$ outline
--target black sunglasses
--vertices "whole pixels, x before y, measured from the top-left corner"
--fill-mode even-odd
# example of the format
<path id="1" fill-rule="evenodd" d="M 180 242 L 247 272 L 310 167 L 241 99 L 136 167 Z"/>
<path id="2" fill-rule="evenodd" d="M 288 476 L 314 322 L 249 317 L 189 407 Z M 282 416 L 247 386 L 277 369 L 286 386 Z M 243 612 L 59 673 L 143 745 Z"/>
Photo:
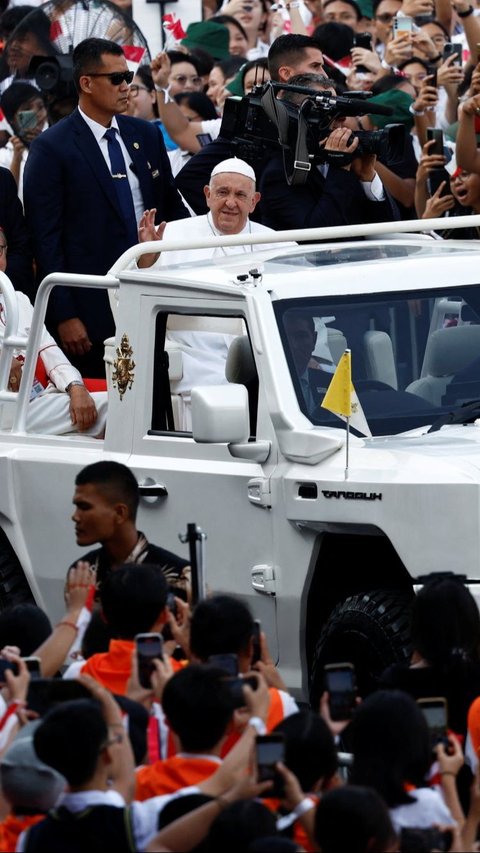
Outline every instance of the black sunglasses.
<path id="1" fill-rule="evenodd" d="M 124 82 L 128 84 L 132 83 L 134 76 L 134 71 L 124 71 L 126 72 L 96 73 L 90 73 L 84 76 L 99 77 L 108 77 L 112 85 L 117 86 L 121 85 Z"/>

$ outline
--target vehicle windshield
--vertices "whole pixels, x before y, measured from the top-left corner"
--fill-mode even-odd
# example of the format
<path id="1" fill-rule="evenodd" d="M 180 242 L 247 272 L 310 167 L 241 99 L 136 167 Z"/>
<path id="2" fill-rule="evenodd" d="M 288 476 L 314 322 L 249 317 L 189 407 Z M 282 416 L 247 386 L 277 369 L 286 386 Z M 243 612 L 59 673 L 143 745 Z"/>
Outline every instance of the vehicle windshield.
<path id="1" fill-rule="evenodd" d="M 352 382 L 373 435 L 392 435 L 433 423 L 440 416 L 480 397 L 480 285 L 468 285 L 451 290 L 443 289 L 404 293 L 400 292 L 360 297 L 300 299 L 275 302 L 275 309 L 285 351 L 300 407 L 314 425 L 342 426 L 342 420 L 320 406 L 338 361 L 347 347 L 351 350 Z"/>

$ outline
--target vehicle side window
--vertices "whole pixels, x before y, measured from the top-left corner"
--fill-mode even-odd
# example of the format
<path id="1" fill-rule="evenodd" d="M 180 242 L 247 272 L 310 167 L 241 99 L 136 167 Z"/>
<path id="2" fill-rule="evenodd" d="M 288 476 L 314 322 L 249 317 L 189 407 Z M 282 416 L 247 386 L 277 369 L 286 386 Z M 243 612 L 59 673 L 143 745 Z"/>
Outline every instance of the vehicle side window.
<path id="1" fill-rule="evenodd" d="M 258 379 L 245 321 L 240 317 L 228 317 L 158 313 L 156 324 L 155 361 L 153 385 L 152 430 L 174 432 L 181 435 L 191 435 L 191 391 L 197 385 L 221 385 L 230 382 L 245 384 L 249 393 L 251 428 L 254 435 L 258 394 Z"/>

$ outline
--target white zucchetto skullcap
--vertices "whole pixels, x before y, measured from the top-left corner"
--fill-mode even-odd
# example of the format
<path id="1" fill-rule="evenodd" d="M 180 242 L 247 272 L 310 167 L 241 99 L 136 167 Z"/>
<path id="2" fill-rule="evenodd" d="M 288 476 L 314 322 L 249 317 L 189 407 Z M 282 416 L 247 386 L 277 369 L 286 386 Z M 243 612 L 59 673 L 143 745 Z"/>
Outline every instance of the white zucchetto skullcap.
<path id="1" fill-rule="evenodd" d="M 214 167 L 211 173 L 211 179 L 217 175 L 225 173 L 236 173 L 247 177 L 256 182 L 256 178 L 255 173 L 251 166 L 249 165 L 243 160 L 239 158 L 230 158 L 221 162 Z"/>

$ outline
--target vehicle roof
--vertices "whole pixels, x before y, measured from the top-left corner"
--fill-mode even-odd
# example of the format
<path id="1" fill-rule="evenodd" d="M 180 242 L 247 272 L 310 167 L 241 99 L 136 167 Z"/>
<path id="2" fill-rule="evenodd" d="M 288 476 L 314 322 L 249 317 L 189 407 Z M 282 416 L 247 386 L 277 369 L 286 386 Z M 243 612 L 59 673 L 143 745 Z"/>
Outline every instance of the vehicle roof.
<path id="1" fill-rule="evenodd" d="M 254 284 L 268 290 L 274 299 L 339 295 L 356 295 L 386 291 L 424 289 L 477 283 L 480 278 L 478 271 L 478 241 L 436 240 L 414 235 L 393 239 L 326 243 L 282 248 L 280 243 L 278 248 L 267 252 L 256 252 L 162 267 L 157 269 L 127 270 L 119 274 L 120 280 L 157 284 L 168 283 L 217 295 L 250 290 Z M 261 278 L 254 279 L 247 274 L 253 270 L 261 271 Z M 244 276 L 246 281 L 239 280 L 237 276 Z"/>

